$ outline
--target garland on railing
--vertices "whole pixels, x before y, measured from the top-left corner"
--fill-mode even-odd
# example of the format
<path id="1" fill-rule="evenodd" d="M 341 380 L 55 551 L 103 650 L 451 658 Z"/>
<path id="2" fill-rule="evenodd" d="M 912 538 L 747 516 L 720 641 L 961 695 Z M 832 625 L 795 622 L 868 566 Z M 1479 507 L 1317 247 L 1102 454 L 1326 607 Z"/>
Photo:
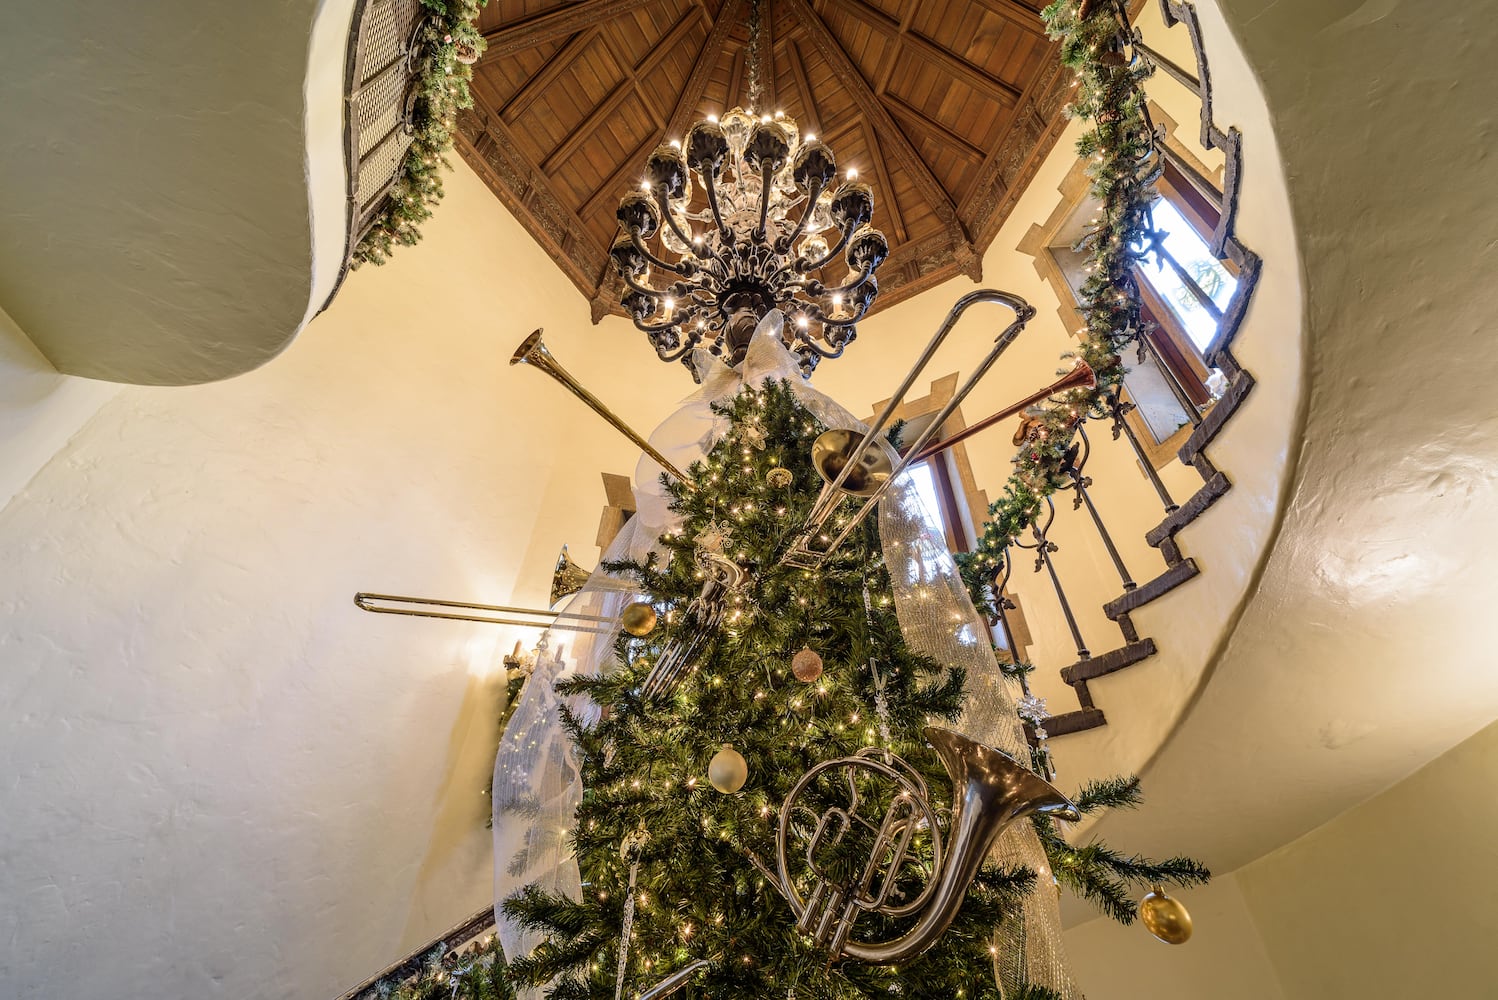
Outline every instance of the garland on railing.
<path id="1" fill-rule="evenodd" d="M 1067 115 L 1091 120 L 1094 126 L 1077 141 L 1078 154 L 1087 159 L 1093 194 L 1102 203 L 1098 216 L 1077 246 L 1090 252 L 1089 276 L 1081 290 L 1087 326 L 1078 350 L 1064 357 L 1080 356 L 1096 371 L 1097 388 L 1073 390 L 1040 408 L 999 498 L 991 505 L 975 551 L 957 556 L 963 576 L 977 600 L 999 570 L 1008 541 L 1035 524 L 1047 496 L 1071 483 L 1067 471 L 1074 428 L 1080 416 L 1105 417 L 1125 371 L 1118 354 L 1141 335 L 1140 299 L 1133 270 L 1147 256 L 1155 233 L 1150 211 L 1159 170 L 1154 134 L 1140 83 L 1153 72 L 1153 64 L 1141 56 L 1131 63 L 1123 55 L 1129 31 L 1121 6 L 1111 0 L 1058 0 L 1042 12 L 1050 35 L 1061 41 L 1060 60 L 1078 76 L 1079 86 Z"/>
<path id="2" fill-rule="evenodd" d="M 360 995 L 359 1000 L 495 1000 L 514 1000 L 515 994 L 506 966 L 501 947 L 492 933 L 486 940 L 461 953 L 448 950 L 443 944 L 425 956 L 418 971 L 403 980 L 378 982 Z"/>
<path id="3" fill-rule="evenodd" d="M 488 0 L 421 0 L 426 13 L 417 41 L 420 57 L 412 83 L 420 92 L 414 138 L 408 150 L 400 174 L 379 214 L 353 251 L 351 261 L 354 267 L 364 263 L 384 264 L 396 245 L 414 245 L 420 238 L 418 226 L 432 215 L 431 207 L 444 195 L 439 170 L 448 164 L 443 155 L 452 147 L 457 112 L 473 106 L 470 88 L 474 64 L 487 45 L 475 25 L 480 9 Z"/>

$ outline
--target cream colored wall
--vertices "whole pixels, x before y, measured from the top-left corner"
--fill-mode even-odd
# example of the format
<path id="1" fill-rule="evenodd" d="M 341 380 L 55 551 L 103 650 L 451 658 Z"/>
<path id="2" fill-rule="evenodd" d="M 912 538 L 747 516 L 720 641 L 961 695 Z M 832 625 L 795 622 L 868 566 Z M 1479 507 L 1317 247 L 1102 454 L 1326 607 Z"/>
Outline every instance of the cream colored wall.
<path id="1" fill-rule="evenodd" d="M 1498 724 L 1493 724 L 1441 756 L 1399 784 L 1239 871 L 1238 882 L 1289 1000 L 1350 1000 L 1377 997 L 1489 997 L 1498 989 L 1498 957 L 1491 945 L 1498 936 L 1498 912 L 1493 889 L 1498 883 L 1498 796 Z"/>
<path id="2" fill-rule="evenodd" d="M 7 504 L 98 409 L 119 390 L 115 385 L 65 376 L 58 373 L 9 316 L 0 309 L 0 510 Z"/>
<path id="3" fill-rule="evenodd" d="M 54 366 L 67 373 L 117 381 L 167 385 L 200 383 L 245 372 L 277 356 L 329 294 L 342 257 L 347 204 L 341 146 L 343 56 L 352 0 L 294 0 L 244 5 L 101 4 L 72 0 L 45 3 L 8 5 L 0 46 L 6 86 L 0 110 L 0 218 L 0 301 Z"/>
<path id="4" fill-rule="evenodd" d="M 333 996 L 492 900 L 485 786 L 496 740 L 496 649 L 508 649 L 516 634 L 492 627 L 364 614 L 351 603 L 357 589 L 535 605 L 545 602 L 552 560 L 563 541 L 586 563 L 603 499 L 600 470 L 633 471 L 634 450 L 541 373 L 506 366 L 514 346 L 543 323 L 557 355 L 638 427 L 651 428 L 690 383 L 611 331 L 588 326 L 586 304 L 476 178 L 460 167 L 422 245 L 402 251 L 389 266 L 354 273 L 336 301 L 275 364 L 227 382 L 190 388 L 115 387 L 101 400 L 93 384 L 53 375 L 7 346 L 1 448 L 40 467 L 0 515 L 0 703 L 5 704 L 0 856 L 0 997 L 224 996 L 240 999 Z"/>
<path id="5" fill-rule="evenodd" d="M 1139 923 L 1127 927 L 1101 917 L 1067 930 L 1064 937 L 1068 958 L 1077 981 L 1089 1000 L 1285 1000 L 1290 996 L 1282 989 L 1260 933 L 1245 902 L 1240 880 L 1232 874 L 1215 879 L 1210 885 L 1177 894 L 1193 916 L 1194 934 L 1188 943 L 1175 947 L 1152 938 Z M 1385 995 L 1371 992 L 1368 997 Z"/>

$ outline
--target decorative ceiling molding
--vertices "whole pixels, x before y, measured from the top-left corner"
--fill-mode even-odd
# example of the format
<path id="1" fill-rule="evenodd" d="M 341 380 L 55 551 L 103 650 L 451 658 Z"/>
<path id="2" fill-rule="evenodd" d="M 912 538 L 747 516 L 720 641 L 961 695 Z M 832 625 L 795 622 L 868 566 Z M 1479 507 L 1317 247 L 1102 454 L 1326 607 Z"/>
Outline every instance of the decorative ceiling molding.
<path id="1" fill-rule="evenodd" d="M 936 6 L 905 0 L 763 0 L 758 72 L 765 110 L 782 108 L 838 151 L 845 165 L 861 167 L 877 192 L 875 224 L 891 235 L 891 255 L 880 276 L 880 309 L 957 275 L 980 277 L 982 255 L 1065 124 L 1061 111 L 1070 90 L 1036 8 L 1023 0 L 969 0 Z M 648 152 L 706 114 L 749 101 L 748 0 L 590 0 L 546 6 L 546 0 L 494 0 L 479 22 L 491 46 L 478 67 L 475 108 L 460 119 L 459 151 L 590 301 L 594 320 L 618 309 L 620 287 L 607 259 L 618 198 L 638 184 Z"/>

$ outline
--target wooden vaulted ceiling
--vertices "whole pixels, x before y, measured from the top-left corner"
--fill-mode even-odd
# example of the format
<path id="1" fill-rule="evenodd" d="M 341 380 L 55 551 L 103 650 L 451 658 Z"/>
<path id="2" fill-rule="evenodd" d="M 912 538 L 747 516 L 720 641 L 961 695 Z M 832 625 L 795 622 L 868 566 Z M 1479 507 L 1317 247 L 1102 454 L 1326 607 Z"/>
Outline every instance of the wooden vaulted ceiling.
<path id="1" fill-rule="evenodd" d="M 840 168 L 854 167 L 876 190 L 875 224 L 888 235 L 893 252 L 879 273 L 883 306 L 960 273 L 979 279 L 983 252 L 1063 126 L 1061 110 L 1072 82 L 1043 31 L 1038 0 L 761 0 L 759 71 L 765 113 L 782 110 L 833 147 Z M 620 292 L 607 259 L 619 197 L 639 184 L 645 158 L 657 144 L 683 135 L 693 121 L 749 102 L 749 0 L 490 0 L 479 21 L 490 46 L 474 72 L 475 107 L 459 120 L 459 151 L 589 299 L 595 321 L 616 308 Z"/>

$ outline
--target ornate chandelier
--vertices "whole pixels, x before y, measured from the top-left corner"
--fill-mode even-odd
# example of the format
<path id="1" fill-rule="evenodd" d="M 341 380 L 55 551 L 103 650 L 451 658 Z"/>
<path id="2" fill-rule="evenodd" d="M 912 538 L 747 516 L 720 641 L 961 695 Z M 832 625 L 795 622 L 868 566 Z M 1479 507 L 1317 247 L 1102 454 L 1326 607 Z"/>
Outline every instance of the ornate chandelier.
<path id="1" fill-rule="evenodd" d="M 681 361 L 698 377 L 690 352 L 701 346 L 734 366 L 742 360 L 757 322 L 776 307 L 788 318 L 781 338 L 799 356 L 802 373 L 808 377 L 821 359 L 839 357 L 878 294 L 876 271 L 890 250 L 884 234 L 870 226 L 874 207 L 873 190 L 850 169 L 840 185 L 833 151 L 782 113 L 758 110 L 759 3 L 752 4 L 749 22 L 750 109 L 737 108 L 692 124 L 684 140 L 661 145 L 647 159 L 642 187 L 622 197 L 617 216 L 622 231 L 611 246 L 610 257 L 626 288 L 620 302 L 663 361 Z M 828 271 L 841 259 L 849 270 L 830 285 Z"/>

